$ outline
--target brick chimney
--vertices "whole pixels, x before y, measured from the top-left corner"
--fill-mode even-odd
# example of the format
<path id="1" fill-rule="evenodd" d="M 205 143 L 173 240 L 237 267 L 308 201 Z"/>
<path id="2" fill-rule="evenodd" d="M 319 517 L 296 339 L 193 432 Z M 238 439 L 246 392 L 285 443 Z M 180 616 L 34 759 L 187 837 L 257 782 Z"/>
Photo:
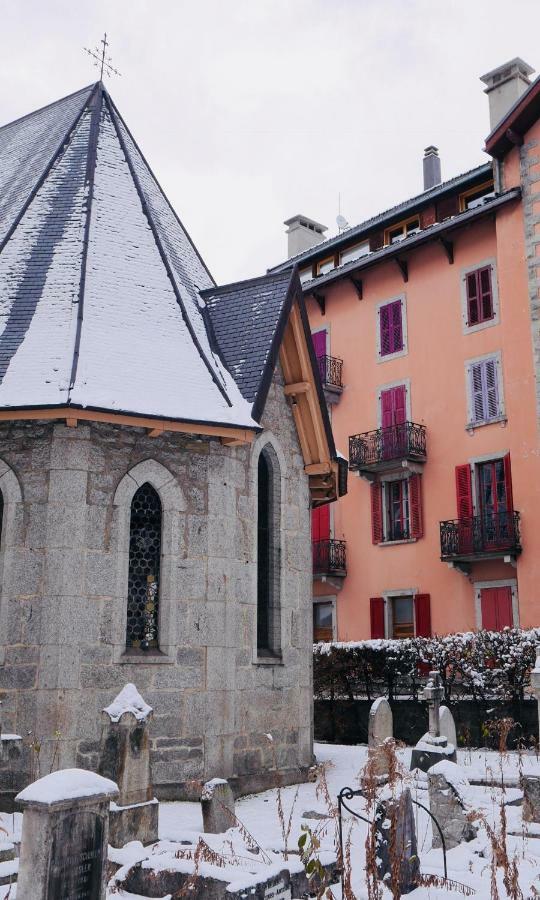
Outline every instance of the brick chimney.
<path id="1" fill-rule="evenodd" d="M 439 156 L 438 148 L 432 145 L 424 149 L 423 168 L 424 191 L 428 190 L 433 187 L 441 183 L 441 162 Z"/>
<path id="2" fill-rule="evenodd" d="M 324 234 L 327 230 L 327 227 L 305 216 L 297 215 L 283 222 L 288 228 L 287 232 L 288 240 L 288 259 L 314 246 L 324 240 Z"/>
<path id="3" fill-rule="evenodd" d="M 517 57 L 481 76 L 480 80 L 486 85 L 485 92 L 489 98 L 490 128 L 492 132 L 509 110 L 530 85 L 529 77 L 535 70 L 520 58 Z"/>

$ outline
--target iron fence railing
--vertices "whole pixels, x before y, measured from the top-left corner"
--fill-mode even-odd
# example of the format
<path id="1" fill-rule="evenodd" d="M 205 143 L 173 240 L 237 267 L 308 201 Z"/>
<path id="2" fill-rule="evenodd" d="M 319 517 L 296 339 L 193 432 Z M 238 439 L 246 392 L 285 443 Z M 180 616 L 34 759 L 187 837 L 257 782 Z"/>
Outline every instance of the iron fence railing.
<path id="1" fill-rule="evenodd" d="M 520 519 L 519 512 L 510 511 L 495 513 L 486 513 L 478 516 L 440 522 L 441 557 L 443 560 L 484 554 L 505 552 L 517 554 L 521 552 Z"/>
<path id="2" fill-rule="evenodd" d="M 398 459 L 408 459 L 420 461 L 426 461 L 426 430 L 425 426 L 407 421 L 400 424 L 355 435 L 349 436 L 349 468 L 354 469 L 374 467 L 382 463 Z"/>
<path id="3" fill-rule="evenodd" d="M 325 355 L 318 358 L 318 362 L 320 375 L 323 386 L 327 386 L 337 388 L 343 388 L 342 377 L 343 360 L 331 356 Z"/>
<path id="4" fill-rule="evenodd" d="M 322 540 L 312 542 L 313 554 L 313 570 L 315 574 L 346 573 L 346 542 L 337 540 Z"/>

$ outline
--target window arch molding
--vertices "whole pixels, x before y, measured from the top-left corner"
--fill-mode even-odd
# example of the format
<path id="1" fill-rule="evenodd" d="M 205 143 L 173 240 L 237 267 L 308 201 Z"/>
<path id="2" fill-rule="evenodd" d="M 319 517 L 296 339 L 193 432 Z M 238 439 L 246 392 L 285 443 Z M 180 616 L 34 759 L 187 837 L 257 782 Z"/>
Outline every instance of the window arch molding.
<path id="1" fill-rule="evenodd" d="M 134 466 L 121 479 L 114 494 L 117 558 L 117 587 L 115 594 L 122 601 L 115 603 L 114 632 L 115 662 L 174 662 L 174 652 L 176 648 L 175 586 L 174 577 L 178 567 L 181 539 L 180 531 L 181 515 L 186 511 L 186 501 L 182 490 L 176 478 L 164 465 L 153 459 L 147 459 Z M 158 633 L 160 654 L 126 655 L 125 633 L 126 629 L 129 570 L 129 554 L 131 511 L 134 494 L 147 482 L 158 494 L 161 505 L 162 522 Z"/>
<path id="2" fill-rule="evenodd" d="M 5 651 L 5 645 L 1 644 L 2 636 L 7 634 L 7 611 L 6 592 L 4 582 L 4 571 L 14 567 L 10 558 L 18 545 L 17 538 L 16 518 L 18 507 L 22 504 L 23 498 L 19 481 L 15 473 L 4 460 L 0 458 L 0 488 L 2 503 L 2 512 L 0 546 L 0 665 L 4 663 Z"/>
<path id="3" fill-rule="evenodd" d="M 253 532 L 251 557 L 254 561 L 251 583 L 252 587 L 251 594 L 255 601 L 256 611 L 253 639 L 253 659 L 256 663 L 278 661 L 281 657 L 283 633 L 284 561 L 286 549 L 284 545 L 284 514 L 287 485 L 287 466 L 285 457 L 279 441 L 270 431 L 263 431 L 252 444 L 250 463 L 250 489 L 254 527 Z M 257 626 L 259 561 L 258 552 L 258 515 L 259 459 L 264 451 L 273 484 L 271 490 L 274 500 L 272 505 L 271 516 L 273 533 L 272 540 L 273 545 L 272 562 L 274 569 L 272 579 L 270 638 L 270 650 L 272 655 L 264 654 L 258 644 L 258 630 Z"/>

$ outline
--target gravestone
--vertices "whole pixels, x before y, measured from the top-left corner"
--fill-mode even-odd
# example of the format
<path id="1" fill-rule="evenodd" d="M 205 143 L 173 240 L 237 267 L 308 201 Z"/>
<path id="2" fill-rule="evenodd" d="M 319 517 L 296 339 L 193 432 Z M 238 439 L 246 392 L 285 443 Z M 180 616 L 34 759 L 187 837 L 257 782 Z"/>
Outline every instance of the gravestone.
<path id="1" fill-rule="evenodd" d="M 445 760 L 456 761 L 456 753 L 455 744 L 451 744 L 444 735 L 441 735 L 440 726 L 440 706 L 444 693 L 439 673 L 433 670 L 429 674 L 429 679 L 421 697 L 428 703 L 429 723 L 429 729 L 412 750 L 410 770 L 417 768 L 425 772 L 438 762 Z"/>
<path id="2" fill-rule="evenodd" d="M 464 841 L 471 841 L 476 837 L 477 831 L 475 827 L 467 818 L 463 797 L 469 785 L 464 773 L 455 763 L 446 761 L 433 766 L 428 772 L 428 787 L 431 812 L 438 822 L 443 834 L 446 850 L 452 849 Z M 432 821 L 433 840 L 431 845 L 435 848 L 442 848 L 441 836 L 436 826 Z"/>
<path id="3" fill-rule="evenodd" d="M 524 775 L 521 779 L 521 784 L 523 791 L 523 822 L 529 822 L 540 823 L 540 776 Z"/>
<path id="4" fill-rule="evenodd" d="M 23 770 L 23 741 L 20 735 L 2 732 L 2 704 L 0 700 L 0 812 L 6 812 L 10 813 L 14 811 L 14 798 L 17 793 L 28 781 L 26 774 Z"/>
<path id="5" fill-rule="evenodd" d="M 407 787 L 398 798 L 390 798 L 379 802 L 375 813 L 377 873 L 389 888 L 393 878 L 398 878 L 400 893 L 409 893 L 417 887 L 420 870 L 413 805 L 410 791 Z"/>
<path id="6" fill-rule="evenodd" d="M 15 799 L 24 810 L 17 892 L 17 900 L 105 900 L 106 868 L 110 801 L 119 794 L 115 783 L 94 773 L 78 769 L 68 769 L 55 772 L 38 780 L 23 790 Z"/>
<path id="7" fill-rule="evenodd" d="M 215 834 L 223 833 L 236 824 L 234 796 L 229 783 L 223 779 L 216 778 L 205 783 L 201 796 L 201 802 L 203 821 L 203 832 Z"/>
<path id="8" fill-rule="evenodd" d="M 442 705 L 439 712 L 439 725 L 440 735 L 446 738 L 448 743 L 457 748 L 457 736 L 454 718 L 448 706 Z"/>
<path id="9" fill-rule="evenodd" d="M 158 801 L 154 798 L 151 778 L 150 757 L 149 726 L 153 711 L 132 684 L 127 684 L 115 699 L 103 712 L 104 724 L 102 735 L 98 770 L 99 774 L 116 782 L 119 790 L 118 802 L 111 803 L 109 841 L 113 847 L 122 847 L 130 841 L 137 840 L 146 845 L 158 841 Z"/>
<path id="10" fill-rule="evenodd" d="M 531 691 L 537 701 L 538 707 L 539 733 L 539 740 L 540 738 L 540 643 L 536 645 L 536 655 L 535 666 L 531 671 L 530 679 L 531 685 Z"/>
<path id="11" fill-rule="evenodd" d="M 368 764 L 370 772 L 379 778 L 388 774 L 388 755 L 385 751 L 383 746 L 386 740 L 393 738 L 393 716 L 391 708 L 386 698 L 382 697 L 375 700 L 370 709 L 368 727 Z"/>

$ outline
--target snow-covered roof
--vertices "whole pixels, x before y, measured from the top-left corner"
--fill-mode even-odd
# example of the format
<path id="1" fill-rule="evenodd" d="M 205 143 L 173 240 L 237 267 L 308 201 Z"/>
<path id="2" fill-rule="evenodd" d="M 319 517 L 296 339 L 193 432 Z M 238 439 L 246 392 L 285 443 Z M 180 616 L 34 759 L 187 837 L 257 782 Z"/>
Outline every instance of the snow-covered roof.
<path id="1" fill-rule="evenodd" d="M 200 291 L 216 285 L 159 185 L 101 81 L 0 129 L 0 408 L 75 407 L 229 426 L 257 427 L 252 414 L 252 398 L 246 398 L 225 363 Z"/>

